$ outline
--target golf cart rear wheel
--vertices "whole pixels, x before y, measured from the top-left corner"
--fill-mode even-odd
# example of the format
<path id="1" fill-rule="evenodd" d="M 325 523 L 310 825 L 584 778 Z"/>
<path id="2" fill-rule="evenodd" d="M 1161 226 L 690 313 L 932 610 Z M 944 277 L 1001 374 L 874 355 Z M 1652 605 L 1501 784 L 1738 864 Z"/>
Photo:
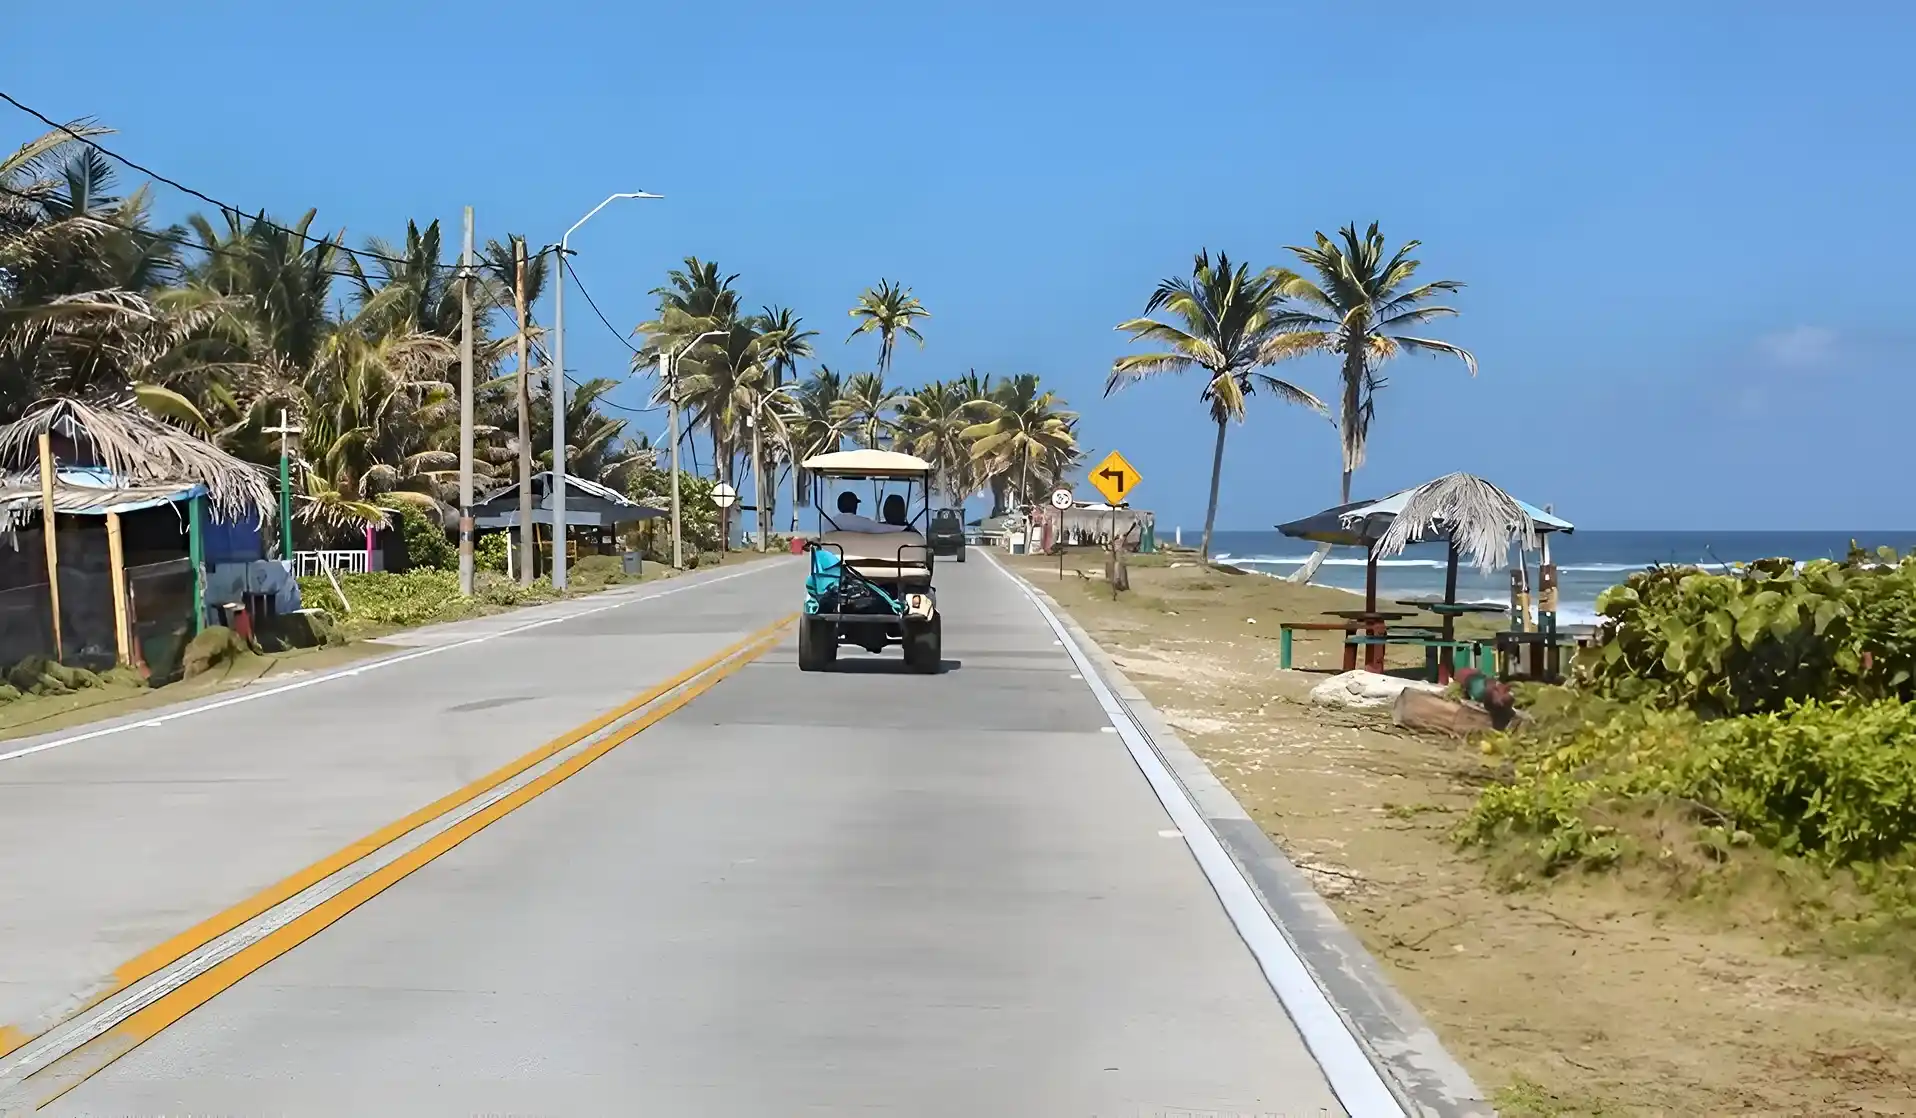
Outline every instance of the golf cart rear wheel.
<path id="1" fill-rule="evenodd" d="M 935 616 L 928 622 L 911 623 L 906 626 L 903 636 L 903 651 L 907 666 L 918 673 L 927 674 L 937 673 L 941 665 L 941 616 Z"/>
<path id="2" fill-rule="evenodd" d="M 956 562 L 963 564 L 966 560 L 966 550 L 961 546 L 956 553 Z"/>
<path id="3" fill-rule="evenodd" d="M 798 647 L 798 663 L 801 671 L 814 671 L 823 669 L 835 662 L 837 649 L 836 627 L 834 622 L 805 618 L 799 622 Z"/>

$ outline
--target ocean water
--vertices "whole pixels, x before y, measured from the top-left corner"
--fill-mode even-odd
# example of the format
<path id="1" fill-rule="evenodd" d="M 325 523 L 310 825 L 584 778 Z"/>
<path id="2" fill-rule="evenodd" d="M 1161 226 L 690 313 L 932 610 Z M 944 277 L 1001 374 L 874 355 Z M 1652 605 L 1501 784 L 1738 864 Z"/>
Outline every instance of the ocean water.
<path id="1" fill-rule="evenodd" d="M 1796 532 L 1660 532 L 1587 530 L 1551 537 L 1552 557 L 1559 570 L 1559 620 L 1567 625 L 1596 622 L 1595 600 L 1602 591 L 1625 580 L 1630 573 L 1655 565 L 1694 565 L 1706 568 L 1764 558 L 1784 557 L 1800 561 L 1818 558 L 1843 558 L 1853 540 L 1869 550 L 1888 545 L 1900 554 L 1916 548 L 1916 531 Z M 1312 543 L 1290 539 L 1272 531 L 1219 531 L 1212 546 L 1216 558 L 1247 570 L 1279 577 L 1293 573 L 1316 549 Z M 1443 594 L 1446 556 L 1442 542 L 1416 545 L 1378 564 L 1380 599 Z M 1313 584 L 1363 592 L 1365 575 L 1364 552 L 1337 547 L 1319 570 Z M 1459 570 L 1458 598 L 1467 601 L 1509 603 L 1509 571 L 1503 568 L 1486 575 L 1467 565 Z M 1199 533 L 1187 529 L 1184 544 L 1195 547 Z M 1528 555 L 1534 597 L 1536 554 Z"/>

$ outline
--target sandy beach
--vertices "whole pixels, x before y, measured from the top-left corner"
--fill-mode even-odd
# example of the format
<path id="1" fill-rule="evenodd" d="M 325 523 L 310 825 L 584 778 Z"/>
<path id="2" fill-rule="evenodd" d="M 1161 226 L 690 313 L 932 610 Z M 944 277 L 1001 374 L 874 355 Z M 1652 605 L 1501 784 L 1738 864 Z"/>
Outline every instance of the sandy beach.
<path id="1" fill-rule="evenodd" d="M 1340 655 L 1336 636 L 1298 635 L 1295 671 L 1278 669 L 1278 624 L 1349 606 L 1349 594 L 1220 568 L 1171 564 L 1185 557 L 1143 557 L 1131 567 L 1132 590 L 1114 601 L 1097 552 L 1068 554 L 1062 580 L 1055 556 L 1007 560 L 1067 609 L 1102 645 L 1326 897 L 1507 1116 L 1912 1114 L 1916 1104 L 1916 1002 L 1885 992 L 1884 971 L 1869 960 L 1838 960 L 1804 947 L 1756 899 L 1709 907 L 1679 900 L 1654 882 L 1588 875 L 1521 890 L 1502 885 L 1483 857 L 1460 850 L 1449 835 L 1490 771 L 1473 746 L 1408 734 L 1381 718 L 1310 705 L 1308 690 L 1334 671 Z M 1392 666 L 1414 664 L 1416 656 L 1393 649 Z"/>

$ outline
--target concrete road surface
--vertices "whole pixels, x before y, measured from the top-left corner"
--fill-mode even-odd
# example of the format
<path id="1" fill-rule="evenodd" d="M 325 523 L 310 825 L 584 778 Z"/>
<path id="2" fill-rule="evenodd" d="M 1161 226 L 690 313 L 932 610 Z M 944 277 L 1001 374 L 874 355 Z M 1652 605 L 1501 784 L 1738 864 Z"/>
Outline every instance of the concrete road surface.
<path id="1" fill-rule="evenodd" d="M 939 676 L 906 675 L 899 658 L 846 648 L 834 673 L 798 673 L 793 636 L 581 771 L 412 873 L 93 1074 L 41 1113 L 907 1115 L 1345 1114 L 1337 1097 L 1183 839 L 1045 618 L 1007 576 L 977 556 L 968 565 L 939 564 L 947 666 Z M 795 609 L 800 568 L 785 560 L 728 580 L 515 633 L 494 624 L 489 640 L 362 675 L 0 764 L 0 865 L 7 895 L 0 933 L 0 1005 L 18 1021 L 75 996 L 137 952 Z"/>

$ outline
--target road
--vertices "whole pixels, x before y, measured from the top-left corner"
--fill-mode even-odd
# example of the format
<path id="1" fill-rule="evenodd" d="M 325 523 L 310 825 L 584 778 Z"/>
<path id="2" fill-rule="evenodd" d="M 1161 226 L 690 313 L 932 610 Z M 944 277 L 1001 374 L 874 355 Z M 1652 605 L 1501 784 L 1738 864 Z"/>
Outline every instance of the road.
<path id="1" fill-rule="evenodd" d="M 1343 1114 L 1336 1092 L 1075 661 L 1031 600 L 993 563 L 940 564 L 946 666 L 931 677 L 849 647 L 832 674 L 799 674 L 788 616 L 797 605 L 799 568 L 788 559 L 689 580 L 664 596 L 554 610 L 423 637 L 414 659 L 0 762 L 0 1018 L 29 1036 L 100 995 L 142 987 L 134 959 L 289 875 L 711 656 L 767 631 L 700 694 L 466 836 L 410 853 L 403 876 L 272 933 L 194 983 L 163 998 L 138 1036 L 123 1026 L 22 1085 L 0 1057 L 0 1097 L 54 1114 L 154 1113 L 1143 1115 L 1160 1113 Z"/>

